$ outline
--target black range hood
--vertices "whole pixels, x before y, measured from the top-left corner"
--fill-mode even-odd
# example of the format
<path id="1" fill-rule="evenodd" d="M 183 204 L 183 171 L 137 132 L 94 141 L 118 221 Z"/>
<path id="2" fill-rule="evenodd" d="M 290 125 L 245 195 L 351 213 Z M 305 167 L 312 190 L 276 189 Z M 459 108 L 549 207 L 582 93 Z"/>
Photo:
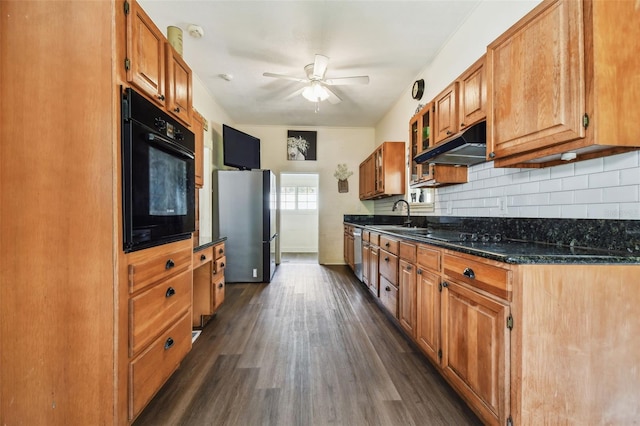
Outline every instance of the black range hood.
<path id="1" fill-rule="evenodd" d="M 482 121 L 455 135 L 420 153 L 414 157 L 414 161 L 419 164 L 426 163 L 436 164 L 463 165 L 469 166 L 486 161 L 486 121 Z"/>

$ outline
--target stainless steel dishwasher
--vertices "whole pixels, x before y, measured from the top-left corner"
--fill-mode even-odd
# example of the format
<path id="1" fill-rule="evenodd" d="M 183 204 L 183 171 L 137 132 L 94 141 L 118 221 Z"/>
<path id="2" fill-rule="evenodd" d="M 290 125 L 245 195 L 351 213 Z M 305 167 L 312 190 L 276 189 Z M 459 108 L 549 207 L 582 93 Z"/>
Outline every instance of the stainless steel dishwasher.
<path id="1" fill-rule="evenodd" d="M 363 278 L 362 275 L 362 232 L 361 228 L 354 227 L 353 235 L 354 239 L 354 251 L 353 249 L 354 257 L 354 273 L 361 282 Z"/>

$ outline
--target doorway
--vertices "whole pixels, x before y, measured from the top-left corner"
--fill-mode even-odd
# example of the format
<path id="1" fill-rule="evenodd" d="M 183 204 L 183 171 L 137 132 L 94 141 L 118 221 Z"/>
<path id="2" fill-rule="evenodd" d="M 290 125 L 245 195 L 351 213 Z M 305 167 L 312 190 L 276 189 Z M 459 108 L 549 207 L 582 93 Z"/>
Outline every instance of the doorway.
<path id="1" fill-rule="evenodd" d="M 279 196 L 280 206 L 280 241 L 281 263 L 318 263 L 318 197 L 319 177 L 318 173 L 280 173 L 280 192 Z"/>

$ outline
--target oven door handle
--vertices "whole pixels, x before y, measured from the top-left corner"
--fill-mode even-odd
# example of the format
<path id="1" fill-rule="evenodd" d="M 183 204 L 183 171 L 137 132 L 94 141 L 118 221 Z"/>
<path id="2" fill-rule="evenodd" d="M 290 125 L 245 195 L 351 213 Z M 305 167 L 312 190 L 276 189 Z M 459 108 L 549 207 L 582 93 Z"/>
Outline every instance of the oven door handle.
<path id="1" fill-rule="evenodd" d="M 153 142 L 170 150 L 175 153 L 179 154 L 190 159 L 195 159 L 194 153 L 193 153 L 179 145 L 168 139 L 153 133 L 147 133 L 146 138 L 148 142 Z"/>

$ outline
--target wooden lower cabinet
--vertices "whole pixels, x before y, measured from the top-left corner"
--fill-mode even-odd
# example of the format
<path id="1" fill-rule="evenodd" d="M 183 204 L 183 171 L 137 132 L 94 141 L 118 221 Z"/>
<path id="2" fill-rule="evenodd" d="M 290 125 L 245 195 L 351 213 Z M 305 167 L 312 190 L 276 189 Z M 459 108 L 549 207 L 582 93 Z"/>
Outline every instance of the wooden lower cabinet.
<path id="1" fill-rule="evenodd" d="M 194 253 L 193 290 L 193 317 L 192 322 L 194 328 L 202 328 L 210 320 L 224 300 L 225 281 L 224 280 L 224 270 L 226 262 L 224 243 L 220 243 L 214 246 Z"/>
<path id="2" fill-rule="evenodd" d="M 399 263 L 399 302 L 398 317 L 400 324 L 412 338 L 416 339 L 416 317 L 417 291 L 416 268 L 414 264 L 408 262 L 407 260 L 401 259 Z"/>
<path id="3" fill-rule="evenodd" d="M 189 239 L 134 252 L 127 254 L 129 287 L 128 306 L 129 354 L 128 363 L 128 419 L 131 423 L 178 366 L 181 361 L 191 348 L 192 301 L 193 297 L 192 287 L 192 256 L 193 246 L 192 239 Z"/>
<path id="4" fill-rule="evenodd" d="M 369 276 L 371 269 L 371 252 L 369 248 L 369 231 L 362 231 L 362 282 L 369 286 Z"/>
<path id="5" fill-rule="evenodd" d="M 129 368 L 129 383 L 130 389 L 129 418 L 134 419 L 142 410 L 168 378 L 177 368 L 181 361 L 191 348 L 191 314 L 187 311 L 174 325 L 156 339 L 137 357 L 131 361 Z"/>
<path id="6" fill-rule="evenodd" d="M 370 242 L 369 251 L 369 281 L 368 286 L 370 291 L 377 297 L 379 296 L 379 247 L 375 246 Z"/>
<path id="7" fill-rule="evenodd" d="M 439 364 L 440 360 L 438 356 L 439 349 L 440 325 L 440 276 L 436 273 L 431 272 L 419 265 L 417 272 L 416 305 L 416 341 L 418 345 L 422 350 L 435 364 Z"/>
<path id="8" fill-rule="evenodd" d="M 379 297 L 382 304 L 389 312 L 393 317 L 398 318 L 398 297 L 399 289 L 390 281 L 386 277 L 381 274 L 379 278 L 380 282 Z"/>
<path id="9" fill-rule="evenodd" d="M 453 281 L 443 282 L 441 328 L 442 364 L 443 373 L 457 390 L 475 409 L 487 424 L 505 425 L 509 414 L 509 353 L 510 339 L 507 321 L 509 314 L 509 305 L 505 302 L 499 302 Z"/>

